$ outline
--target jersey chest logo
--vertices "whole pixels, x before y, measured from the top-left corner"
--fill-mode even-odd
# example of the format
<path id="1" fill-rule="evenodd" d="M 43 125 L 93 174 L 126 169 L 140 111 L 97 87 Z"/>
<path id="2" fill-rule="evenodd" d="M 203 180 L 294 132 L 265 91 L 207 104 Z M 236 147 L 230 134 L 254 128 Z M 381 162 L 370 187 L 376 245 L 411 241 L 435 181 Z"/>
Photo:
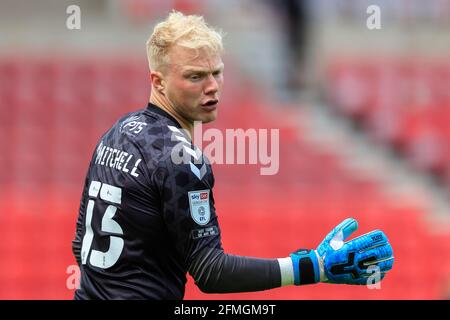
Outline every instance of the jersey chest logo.
<path id="1" fill-rule="evenodd" d="M 210 190 L 201 190 L 195 191 L 188 192 L 189 201 L 190 209 L 191 216 L 196 223 L 200 225 L 206 225 L 210 220 L 210 201 L 209 203 L 210 195 Z"/>

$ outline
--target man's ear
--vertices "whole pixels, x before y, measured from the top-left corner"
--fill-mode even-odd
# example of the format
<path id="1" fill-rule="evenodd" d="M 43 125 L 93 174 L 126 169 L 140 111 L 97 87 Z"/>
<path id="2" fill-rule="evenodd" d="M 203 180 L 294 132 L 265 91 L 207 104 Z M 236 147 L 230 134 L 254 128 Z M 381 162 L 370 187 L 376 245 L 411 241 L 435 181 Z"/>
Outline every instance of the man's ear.
<path id="1" fill-rule="evenodd" d="M 162 73 L 158 71 L 151 71 L 150 74 L 150 78 L 152 83 L 152 87 L 159 92 L 159 93 L 164 95 L 165 84 L 164 77 Z"/>

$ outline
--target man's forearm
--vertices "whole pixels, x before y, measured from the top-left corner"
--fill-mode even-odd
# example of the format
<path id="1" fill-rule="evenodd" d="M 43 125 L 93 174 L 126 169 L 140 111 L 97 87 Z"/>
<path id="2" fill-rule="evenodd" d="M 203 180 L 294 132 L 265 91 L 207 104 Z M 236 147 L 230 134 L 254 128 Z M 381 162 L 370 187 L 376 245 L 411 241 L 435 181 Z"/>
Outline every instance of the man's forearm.
<path id="1" fill-rule="evenodd" d="M 192 275 L 198 287 L 205 293 L 221 293 L 244 292 L 261 291 L 282 286 L 280 267 L 280 262 L 276 259 L 265 259 L 225 254 L 223 250 L 206 248 L 196 255 L 196 257 L 189 269 L 190 274 Z"/>

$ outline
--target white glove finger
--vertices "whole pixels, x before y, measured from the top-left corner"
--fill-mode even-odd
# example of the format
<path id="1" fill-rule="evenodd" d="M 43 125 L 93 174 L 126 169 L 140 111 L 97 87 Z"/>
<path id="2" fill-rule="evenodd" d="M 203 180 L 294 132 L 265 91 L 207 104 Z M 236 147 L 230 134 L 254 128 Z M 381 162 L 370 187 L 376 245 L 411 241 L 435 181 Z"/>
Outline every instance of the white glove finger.
<path id="1" fill-rule="evenodd" d="M 330 247 L 334 249 L 334 250 L 338 250 L 344 245 L 344 241 L 354 232 L 358 229 L 358 224 L 356 220 L 352 218 L 348 218 L 342 222 L 335 228 L 333 230 L 326 238 L 329 242 Z"/>

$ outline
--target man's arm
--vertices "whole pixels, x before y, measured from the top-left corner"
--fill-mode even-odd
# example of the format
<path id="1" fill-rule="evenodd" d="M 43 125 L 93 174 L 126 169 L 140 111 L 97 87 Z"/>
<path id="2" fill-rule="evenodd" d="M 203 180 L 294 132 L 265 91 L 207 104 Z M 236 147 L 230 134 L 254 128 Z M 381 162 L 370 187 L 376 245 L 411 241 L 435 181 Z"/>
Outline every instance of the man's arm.
<path id="1" fill-rule="evenodd" d="M 78 265 L 81 266 L 81 248 L 82 244 L 81 231 L 81 219 L 82 218 L 78 217 L 76 229 L 76 232 L 74 240 L 72 242 L 72 252 L 75 258 Z"/>
<path id="2" fill-rule="evenodd" d="M 87 187 L 88 179 L 86 178 L 84 187 L 83 192 L 80 203 L 79 213 L 76 224 L 76 231 L 74 240 L 72 242 L 72 252 L 79 266 L 81 266 L 81 257 L 82 239 L 84 226 L 83 223 L 84 219 L 84 215 L 86 211 L 85 203 L 87 202 Z"/>
<path id="3" fill-rule="evenodd" d="M 330 232 L 316 250 L 297 250 L 288 257 L 277 259 L 265 259 L 232 255 L 224 253 L 221 243 L 220 228 L 215 210 L 213 193 L 214 179 L 209 167 L 202 166 L 202 175 L 198 165 L 175 165 L 170 158 L 166 158 L 152 176 L 159 190 L 163 201 L 162 212 L 169 232 L 175 241 L 175 245 L 181 256 L 185 258 L 187 269 L 203 292 L 222 293 L 259 291 L 287 285 L 304 285 L 325 281 L 337 283 L 363 284 L 369 275 L 367 270 L 369 265 L 379 264 L 382 273 L 392 268 L 392 249 L 384 234 L 368 234 L 348 242 L 342 242 L 358 227 L 354 219 L 347 219 Z M 215 231 L 209 234 L 204 232 L 205 227 Z"/>
<path id="4" fill-rule="evenodd" d="M 196 256 L 189 268 L 189 272 L 194 279 L 196 284 L 202 292 L 209 293 L 253 292 L 275 288 L 281 286 L 281 276 L 279 263 L 277 259 L 266 259 L 249 257 L 226 254 L 222 249 L 204 247 Z"/>
<path id="5" fill-rule="evenodd" d="M 378 230 L 365 234 L 347 242 L 343 241 L 358 228 L 356 220 L 350 218 L 345 220 L 330 232 L 321 243 L 316 250 L 299 249 L 287 258 L 273 259 L 263 259 L 225 254 L 222 249 L 210 248 L 203 248 L 196 256 L 190 266 L 189 271 L 198 287 L 205 293 L 225 293 L 259 291 L 287 285 L 304 285 L 320 282 L 365 285 L 372 272 L 367 269 L 371 266 L 377 266 L 382 280 L 387 272 L 392 268 L 394 259 L 392 248 L 383 232 Z"/>

